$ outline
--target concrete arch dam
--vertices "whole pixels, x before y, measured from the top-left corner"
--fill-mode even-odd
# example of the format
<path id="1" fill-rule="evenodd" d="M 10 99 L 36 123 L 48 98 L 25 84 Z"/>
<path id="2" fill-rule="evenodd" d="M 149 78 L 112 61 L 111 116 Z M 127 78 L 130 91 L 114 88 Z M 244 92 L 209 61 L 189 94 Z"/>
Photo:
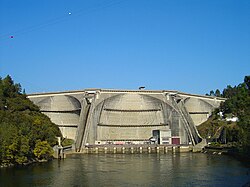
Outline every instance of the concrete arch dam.
<path id="1" fill-rule="evenodd" d="M 114 90 L 92 89 L 88 89 L 80 91 L 74 91 L 47 93 L 31 94 L 27 97 L 36 104 L 44 114 L 48 116 L 54 123 L 58 125 L 64 137 L 75 140 L 75 146 L 77 151 L 81 151 L 86 145 L 111 144 L 119 145 L 120 144 L 147 144 L 152 143 L 170 145 L 196 145 L 203 141 L 199 134 L 196 127 L 208 119 L 213 110 L 219 106 L 226 99 L 220 98 L 182 93 L 183 92 L 160 90 L 161 91 L 138 90 Z"/>

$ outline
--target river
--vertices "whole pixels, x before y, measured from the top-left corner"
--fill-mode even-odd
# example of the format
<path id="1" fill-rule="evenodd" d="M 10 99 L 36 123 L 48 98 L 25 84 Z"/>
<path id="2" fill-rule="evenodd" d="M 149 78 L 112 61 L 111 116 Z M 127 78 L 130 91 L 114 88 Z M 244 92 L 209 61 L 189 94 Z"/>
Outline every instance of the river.
<path id="1" fill-rule="evenodd" d="M 94 154 L 78 155 L 62 160 L 56 160 L 46 163 L 41 163 L 23 167 L 4 168 L 0 169 L 0 187 L 13 186 L 17 187 L 34 186 L 53 186 L 64 187 L 71 186 L 76 187 L 84 186 L 89 187 L 105 186 L 109 187 L 124 186 L 153 186 L 157 187 L 164 186 L 216 186 L 223 186 L 227 187 L 234 186 L 241 186 L 250 181 L 250 167 L 247 165 L 231 157 L 223 155 L 213 155 L 198 153 L 182 153 L 176 154 L 169 153 L 165 154 Z"/>

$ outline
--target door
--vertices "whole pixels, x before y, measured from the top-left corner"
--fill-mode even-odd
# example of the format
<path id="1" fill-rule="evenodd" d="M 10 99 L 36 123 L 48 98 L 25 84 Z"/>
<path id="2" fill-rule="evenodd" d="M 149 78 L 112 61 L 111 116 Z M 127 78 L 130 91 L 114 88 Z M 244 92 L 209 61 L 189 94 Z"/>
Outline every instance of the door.
<path id="1" fill-rule="evenodd" d="M 179 145 L 180 143 L 180 138 L 178 137 L 172 137 L 172 144 Z"/>

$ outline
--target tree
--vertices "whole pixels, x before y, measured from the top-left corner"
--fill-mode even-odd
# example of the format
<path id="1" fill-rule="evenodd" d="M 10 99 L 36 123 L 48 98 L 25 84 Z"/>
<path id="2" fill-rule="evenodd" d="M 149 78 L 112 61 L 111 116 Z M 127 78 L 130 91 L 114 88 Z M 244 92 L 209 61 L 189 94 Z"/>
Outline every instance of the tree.
<path id="1" fill-rule="evenodd" d="M 238 121 L 237 126 L 239 134 L 239 141 L 243 147 L 243 151 L 250 153 L 250 90 L 249 92 L 250 84 L 250 76 L 245 76 L 244 81 L 245 82 L 241 83 L 237 86 L 232 87 L 230 86 L 226 86 L 228 87 L 223 90 L 223 96 L 229 98 L 223 103 L 221 103 L 220 110 L 226 115 L 234 115 L 238 117 L 239 119 L 239 123 Z"/>
<path id="2" fill-rule="evenodd" d="M 221 94 L 219 89 L 216 89 L 215 94 L 216 97 L 221 97 Z"/>
<path id="3" fill-rule="evenodd" d="M 50 158 L 51 156 L 52 158 L 53 153 L 53 149 L 51 147 L 48 143 L 47 141 L 42 141 L 38 140 L 35 146 L 34 153 L 34 154 L 37 158 L 41 160 L 45 159 L 46 160 Z"/>
<path id="4" fill-rule="evenodd" d="M 211 90 L 209 94 L 211 96 L 215 96 L 215 94 L 213 90 Z"/>
<path id="5" fill-rule="evenodd" d="M 244 81 L 244 82 L 246 85 L 248 90 L 250 91 L 250 76 L 245 76 Z"/>
<path id="6" fill-rule="evenodd" d="M 227 134 L 227 140 L 230 141 L 237 142 L 239 150 L 243 152 L 246 155 L 250 155 L 250 76 L 244 76 L 244 82 L 237 85 L 233 87 L 229 85 L 225 88 L 221 94 L 218 89 L 215 92 L 215 96 L 221 96 L 227 98 L 226 102 L 222 102 L 218 110 L 218 111 L 214 112 L 211 117 L 204 126 L 209 129 L 212 129 L 214 123 L 226 123 L 224 124 Z M 216 116 L 219 110 L 223 112 L 223 116 L 227 117 L 228 116 L 238 116 L 239 121 L 235 123 L 228 123 L 225 121 L 220 120 L 222 119 L 217 119 Z M 210 91 L 210 95 L 213 95 L 213 91 Z"/>
<path id="7" fill-rule="evenodd" d="M 37 157 L 40 159 L 44 159 L 48 158 L 51 154 L 51 147 L 56 144 L 56 136 L 61 136 L 60 130 L 55 124 L 51 122 L 49 118 L 40 112 L 38 107 L 33 104 L 25 95 L 21 93 L 21 84 L 15 84 L 11 78 L 12 77 L 8 76 L 4 79 L 0 78 L 0 165 L 22 164 Z M 34 152 L 35 147 L 36 151 Z"/>

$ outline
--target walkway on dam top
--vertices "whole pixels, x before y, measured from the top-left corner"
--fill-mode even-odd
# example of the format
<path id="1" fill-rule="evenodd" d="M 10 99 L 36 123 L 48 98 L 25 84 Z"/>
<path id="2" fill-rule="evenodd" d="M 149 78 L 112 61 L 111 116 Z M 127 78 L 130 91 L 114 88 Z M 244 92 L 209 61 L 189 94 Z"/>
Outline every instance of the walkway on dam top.
<path id="1" fill-rule="evenodd" d="M 35 93 L 27 94 L 28 97 L 34 97 L 39 96 L 37 97 L 45 96 L 60 95 L 79 94 L 86 94 L 84 93 L 93 94 L 97 94 L 95 93 L 100 92 L 115 93 L 113 92 L 120 93 L 153 93 L 157 94 L 161 93 L 165 93 L 174 94 L 172 95 L 178 94 L 188 96 L 199 97 L 211 99 L 216 99 L 225 101 L 226 99 L 226 98 L 210 96 L 205 95 L 195 94 L 186 93 L 175 90 L 139 90 L 113 89 L 94 89 L 94 88 L 92 89 L 75 90 L 65 91 L 46 92 L 39 93 Z"/>

